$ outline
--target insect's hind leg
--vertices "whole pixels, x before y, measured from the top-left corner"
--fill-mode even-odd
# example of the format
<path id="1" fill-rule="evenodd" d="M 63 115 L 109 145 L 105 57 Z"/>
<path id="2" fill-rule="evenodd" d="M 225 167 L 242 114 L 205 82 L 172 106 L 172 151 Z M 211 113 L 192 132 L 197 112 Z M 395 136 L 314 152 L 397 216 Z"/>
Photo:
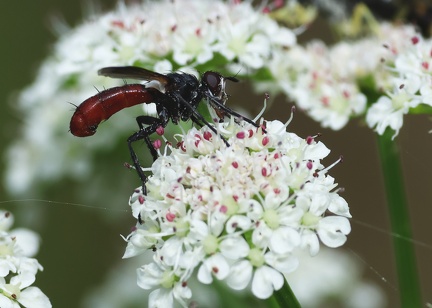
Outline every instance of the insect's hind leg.
<path id="1" fill-rule="evenodd" d="M 142 169 L 138 158 L 132 146 L 132 143 L 140 140 L 144 140 L 151 153 L 153 160 L 156 160 L 158 156 L 157 152 L 151 141 L 149 137 L 152 134 L 156 131 L 158 127 L 162 126 L 166 126 L 166 120 L 165 122 L 160 118 L 148 116 L 140 116 L 136 118 L 140 130 L 132 135 L 127 139 L 128 146 L 131 158 L 134 166 L 141 180 L 142 184 L 143 194 L 147 196 L 147 189 L 146 187 L 147 177 Z M 146 127 L 143 125 L 150 125 Z"/>

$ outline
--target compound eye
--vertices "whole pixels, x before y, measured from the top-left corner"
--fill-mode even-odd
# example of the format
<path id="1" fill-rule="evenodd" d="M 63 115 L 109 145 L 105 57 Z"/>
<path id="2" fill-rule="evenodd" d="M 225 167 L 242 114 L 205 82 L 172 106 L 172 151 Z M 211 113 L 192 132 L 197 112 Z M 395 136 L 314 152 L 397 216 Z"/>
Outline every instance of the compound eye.
<path id="1" fill-rule="evenodd" d="M 203 83 L 207 85 L 208 88 L 213 95 L 217 97 L 220 96 L 222 89 L 223 78 L 220 74 L 213 72 L 205 72 L 202 78 Z"/>

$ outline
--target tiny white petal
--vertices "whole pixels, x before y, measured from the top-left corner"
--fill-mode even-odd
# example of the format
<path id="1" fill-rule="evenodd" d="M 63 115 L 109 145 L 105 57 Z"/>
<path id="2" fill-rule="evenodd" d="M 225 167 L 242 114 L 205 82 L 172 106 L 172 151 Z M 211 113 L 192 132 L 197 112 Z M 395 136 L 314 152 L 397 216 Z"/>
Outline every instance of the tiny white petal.
<path id="1" fill-rule="evenodd" d="M 151 264 L 145 265 L 137 269 L 137 282 L 138 286 L 142 288 L 147 290 L 150 289 L 159 284 L 159 282 L 163 273 L 161 269 L 158 265 L 154 263 L 149 263 Z"/>
<path id="2" fill-rule="evenodd" d="M 325 217 L 319 221 L 318 228 L 317 232 L 319 236 L 321 241 L 326 245 L 333 248 L 338 247 L 344 244 L 347 239 L 346 235 L 350 233 L 351 227 L 348 219 L 344 217 L 333 216 Z"/>
<path id="3" fill-rule="evenodd" d="M 299 264 L 299 261 L 297 257 L 292 255 L 293 254 L 279 255 L 275 253 L 269 252 L 264 255 L 266 263 L 283 274 L 286 274 L 296 270 Z"/>
<path id="4" fill-rule="evenodd" d="M 152 308 L 156 308 L 173 307 L 173 298 L 172 293 L 170 289 L 166 289 L 162 288 L 161 289 L 157 289 L 151 292 L 149 296 L 149 307 Z"/>
<path id="5" fill-rule="evenodd" d="M 11 300 L 7 297 L 1 294 L 0 295 L 0 307 L 5 308 L 20 308 L 19 304 Z"/>
<path id="6" fill-rule="evenodd" d="M 262 266 L 256 270 L 253 278 L 252 285 L 252 291 L 254 295 L 261 299 L 267 299 L 272 295 L 274 290 L 279 290 L 283 285 L 284 281 L 284 277 L 281 273 L 270 267 L 266 266 Z"/>
<path id="7" fill-rule="evenodd" d="M 219 280 L 223 280 L 228 276 L 230 267 L 227 262 L 223 256 L 219 254 L 214 254 L 216 255 L 211 256 L 205 260 L 199 269 L 198 274 L 198 280 L 203 283 L 210 284 L 213 280 L 213 275 Z"/>
<path id="8" fill-rule="evenodd" d="M 232 289 L 237 290 L 241 290 L 247 287 L 249 283 L 251 280 L 253 272 L 253 268 L 250 262 L 246 260 L 242 260 L 232 265 L 231 269 L 230 270 L 230 275 L 226 278 L 227 283 Z"/>
<path id="9" fill-rule="evenodd" d="M 247 230 L 251 227 L 251 223 L 252 223 L 249 217 L 244 216 L 240 215 L 234 215 L 227 221 L 226 226 L 226 230 L 229 234 L 234 232 L 237 230 Z"/>
<path id="10" fill-rule="evenodd" d="M 12 237 L 16 237 L 17 244 L 20 248 L 23 255 L 23 256 L 30 257 L 36 255 L 39 249 L 40 238 L 39 237 L 36 233 L 30 230 L 22 228 L 18 228 L 18 229 L 11 230 L 10 234 Z"/>
<path id="11" fill-rule="evenodd" d="M 248 244 L 244 238 L 239 236 L 234 236 L 236 237 L 228 237 L 221 242 L 219 246 L 220 249 L 223 255 L 228 258 L 232 260 L 236 260 L 247 256 L 249 252 L 249 248 L 250 249 Z"/>
<path id="12" fill-rule="evenodd" d="M 27 308 L 48 308 L 52 307 L 52 306 L 48 298 L 39 288 L 35 287 L 29 287 L 25 289 L 21 292 L 21 293 L 18 300 L 20 304 Z"/>
<path id="13" fill-rule="evenodd" d="M 300 236 L 298 232 L 292 228 L 288 227 L 282 227 L 274 231 L 270 239 L 270 249 L 274 252 L 278 254 L 285 254 L 292 251 L 300 245 Z"/>

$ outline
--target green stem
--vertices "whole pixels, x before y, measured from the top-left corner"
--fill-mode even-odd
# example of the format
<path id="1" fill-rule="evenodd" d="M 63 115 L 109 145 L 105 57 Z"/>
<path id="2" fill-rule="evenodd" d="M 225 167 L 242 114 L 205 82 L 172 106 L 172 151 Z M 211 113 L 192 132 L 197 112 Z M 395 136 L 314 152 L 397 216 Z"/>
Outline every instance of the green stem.
<path id="1" fill-rule="evenodd" d="M 399 291 L 401 303 L 401 307 L 421 307 L 421 298 L 415 254 L 413 244 L 411 240 L 412 238 L 408 206 L 406 199 L 404 187 L 404 179 L 399 158 L 399 150 L 396 143 L 391 139 L 394 132 L 388 129 L 383 135 L 378 137 L 378 141 L 379 151 L 387 196 L 387 203 L 391 225 L 392 233 L 397 235 L 393 237 L 393 244 L 396 261 L 396 265 L 399 282 Z"/>
<path id="2" fill-rule="evenodd" d="M 271 297 L 267 300 L 266 301 L 269 307 L 275 308 L 279 307 L 296 308 L 300 308 L 301 306 L 290 287 L 288 283 L 285 278 L 285 281 L 283 287 L 279 290 L 274 292 L 272 297 Z"/>

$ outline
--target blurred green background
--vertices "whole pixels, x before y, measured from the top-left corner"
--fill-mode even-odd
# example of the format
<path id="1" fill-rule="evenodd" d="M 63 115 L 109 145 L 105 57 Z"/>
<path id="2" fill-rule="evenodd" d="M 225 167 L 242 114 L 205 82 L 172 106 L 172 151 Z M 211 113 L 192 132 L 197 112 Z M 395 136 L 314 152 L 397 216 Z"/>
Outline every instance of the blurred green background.
<path id="1" fill-rule="evenodd" d="M 40 234 L 42 239 L 41 249 L 37 257 L 45 270 L 37 275 L 36 285 L 49 297 L 54 307 L 79 307 L 84 294 L 103 282 L 108 271 L 121 259 L 126 245 L 118 234 L 127 235 L 135 222 L 130 215 L 127 202 L 132 190 L 138 183 L 135 174 L 124 169 L 122 163 L 128 160 L 129 154 L 125 143 L 118 146 L 114 152 L 99 153 L 95 175 L 81 182 L 65 179 L 19 196 L 8 195 L 2 182 L 0 186 L 0 200 L 3 207 L 12 211 L 17 219 L 15 226 L 31 228 Z M 376 148 L 374 133 L 358 122 L 352 122 L 343 131 L 335 132 L 323 129 L 298 111 L 288 129 L 304 137 L 320 132 L 324 134 L 321 140 L 333 151 L 323 164 L 329 165 L 342 154 L 345 162 L 333 168 L 330 173 L 345 190 L 343 196 L 348 202 L 353 216 L 351 233 L 344 249 L 354 252 L 353 257 L 361 260 L 366 267 L 365 274 L 385 291 L 389 301 L 388 307 L 398 307 L 398 291 L 391 246 L 392 235 L 388 231 L 388 221 Z M 53 16 L 61 17 L 71 26 L 78 24 L 83 17 L 86 5 L 76 2 L 45 1 L 41 2 L 23 1 L 1 1 L 0 28 L 2 43 L 0 54 L 2 72 L 0 95 L 1 150 L 2 156 L 9 143 L 18 138 L 23 119 L 14 107 L 14 95 L 32 82 L 40 62 L 49 54 L 51 44 L 57 39 L 50 29 L 50 21 Z M 432 302 L 432 270 L 430 264 L 432 249 L 430 217 L 432 213 L 432 166 L 430 158 L 432 153 L 432 135 L 427 133 L 432 127 L 432 122 L 426 117 L 407 117 L 397 141 L 402 146 L 404 170 L 406 174 L 406 186 L 411 209 L 411 217 L 416 244 L 419 270 L 422 282 L 424 301 Z M 276 98 L 265 118 L 285 120 L 289 118 L 290 108 L 284 96 Z M 230 88 L 231 101 L 243 100 L 245 91 L 251 92 L 247 83 L 243 82 Z M 14 199 L 40 198 L 55 201 L 84 204 L 89 207 L 44 202 L 18 201 Z M 305 36 L 320 36 L 327 29 L 318 23 Z M 101 183 L 108 189 L 117 191 L 117 197 L 108 199 L 100 188 Z M 96 174 L 102 168 L 111 168 L 112 177 L 100 179 Z M 105 1 L 99 5 L 104 11 L 114 6 L 115 1 Z M 0 164 L 2 175 L 5 168 L 5 159 Z M 252 99 L 262 101 L 263 94 Z M 129 277 L 135 281 L 135 270 Z M 67 101 L 64 108 L 71 109 Z M 107 123 L 103 129 L 111 129 Z M 70 123 L 65 123 L 66 131 Z"/>

